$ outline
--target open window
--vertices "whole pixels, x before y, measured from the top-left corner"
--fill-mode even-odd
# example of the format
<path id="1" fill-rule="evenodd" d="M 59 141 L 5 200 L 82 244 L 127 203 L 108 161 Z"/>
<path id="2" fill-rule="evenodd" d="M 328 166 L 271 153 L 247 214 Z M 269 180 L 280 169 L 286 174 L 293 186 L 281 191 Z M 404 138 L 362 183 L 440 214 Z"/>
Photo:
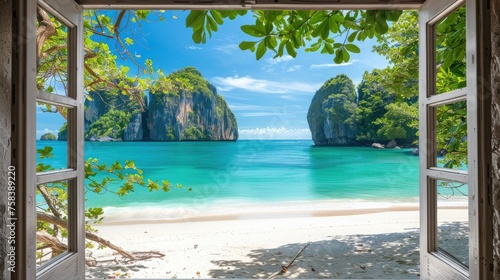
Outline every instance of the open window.
<path id="1" fill-rule="evenodd" d="M 84 187 L 83 154 L 83 20 L 81 7 L 71 0 L 47 0 L 45 1 L 24 1 L 18 7 L 19 13 L 26 16 L 18 22 L 18 33 L 26 40 L 18 42 L 22 47 L 18 60 L 16 110 L 13 123 L 19 131 L 13 145 L 15 163 L 18 167 L 19 185 L 17 189 L 18 207 L 17 217 L 18 225 L 16 254 L 18 265 L 12 279 L 83 279 L 85 268 Z M 65 158 L 60 165 L 51 170 L 47 170 L 37 165 L 36 131 L 37 115 L 39 107 L 62 115 L 66 118 L 68 137 Z M 69 194 L 60 210 L 64 214 L 57 217 L 57 229 L 43 226 L 44 220 L 38 213 L 51 212 L 50 207 L 61 207 L 54 205 L 41 205 L 38 196 L 56 192 L 61 188 L 66 188 Z M 61 248 L 44 251 L 44 243 L 50 243 L 53 238 L 63 240 Z M 43 33 L 60 35 L 56 41 L 48 35 L 44 37 Z"/>
<path id="2" fill-rule="evenodd" d="M 138 8 L 205 9 L 214 8 L 279 9 L 303 8 L 312 9 L 399 9 L 420 7 L 420 108 L 421 238 L 421 276 L 425 279 L 489 279 L 492 251 L 490 198 L 488 180 L 491 156 L 489 137 L 490 123 L 490 98 L 487 91 L 489 76 L 489 34 L 486 1 L 474 0 L 428 0 L 421 6 L 422 1 L 401 1 L 396 4 L 392 1 L 208 1 L 201 6 L 194 1 L 181 1 L 182 5 L 169 1 L 146 1 L 81 0 L 79 4 L 71 0 L 49 0 L 29 1 L 18 2 L 19 17 L 17 24 L 18 45 L 23 47 L 17 60 L 15 116 L 14 121 L 16 132 L 13 141 L 13 161 L 17 167 L 18 185 L 23 187 L 17 188 L 18 221 L 17 236 L 19 241 L 16 254 L 19 266 L 12 279 L 85 279 L 85 239 L 83 151 L 84 138 L 83 115 L 83 29 L 82 8 Z M 56 185 L 68 188 L 67 231 L 67 248 L 38 266 L 36 259 L 37 234 L 36 189 L 42 185 L 46 188 Z M 39 103 L 56 107 L 67 112 L 68 141 L 67 148 L 67 164 L 64 168 L 48 172 L 36 172 L 36 110 Z M 435 54 L 440 46 L 437 38 L 440 24 L 450 16 L 455 17 L 457 12 L 466 17 L 465 82 L 447 92 L 436 92 L 438 61 Z M 35 32 L 40 21 L 37 14 L 40 8 L 67 33 L 66 43 L 60 50 L 65 51 L 67 56 L 62 75 L 67 82 L 61 94 L 57 94 L 42 85 L 37 84 L 39 53 Z M 441 187 L 458 185 L 463 189 L 468 201 L 467 221 L 460 230 L 467 233 L 467 242 L 461 250 L 468 250 L 470 257 L 463 259 L 456 258 L 453 249 L 447 247 L 440 229 L 444 224 L 440 223 L 438 193 Z M 450 168 L 440 165 L 437 159 L 438 148 L 436 132 L 439 128 L 439 110 L 451 110 L 457 114 L 456 118 L 465 120 L 466 137 L 461 140 L 467 140 L 467 170 Z"/>
<path id="3" fill-rule="evenodd" d="M 490 212 L 487 178 L 488 158 L 491 154 L 488 150 L 489 142 L 485 142 L 491 125 L 488 120 L 490 103 L 485 92 L 484 78 L 489 74 L 485 65 L 489 58 L 483 44 L 486 31 L 480 19 L 486 18 L 482 1 L 440 0 L 429 0 L 420 8 L 420 82 L 419 105 L 420 185 L 421 237 L 420 248 L 421 276 L 425 279 L 490 279 L 488 261 L 492 261 L 488 224 Z M 463 212 L 463 217 L 445 217 L 441 215 L 443 206 L 442 196 L 450 191 L 460 192 L 467 200 L 467 207 Z M 437 91 L 437 84 L 441 83 L 450 63 L 456 63 L 461 70 L 455 83 L 438 87 L 446 90 Z M 462 162 L 444 161 L 437 156 L 444 153 L 461 153 Z M 442 39 L 445 32 L 454 32 L 455 38 L 453 43 Z M 459 246 L 450 246 L 449 238 L 460 238 Z M 455 22 L 466 22 L 465 26 L 461 26 Z M 458 232 L 462 235 L 459 237 L 451 235 Z M 463 252 L 467 252 L 468 256 L 463 258 Z M 443 150 L 443 144 L 448 148 Z"/>

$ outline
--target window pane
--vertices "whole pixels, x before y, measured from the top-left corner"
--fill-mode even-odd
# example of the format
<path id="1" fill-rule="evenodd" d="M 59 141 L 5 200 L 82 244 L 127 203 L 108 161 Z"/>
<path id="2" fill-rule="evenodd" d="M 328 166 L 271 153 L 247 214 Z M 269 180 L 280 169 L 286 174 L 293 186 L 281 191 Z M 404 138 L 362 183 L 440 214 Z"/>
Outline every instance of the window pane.
<path id="1" fill-rule="evenodd" d="M 439 94 L 466 87 L 466 43 L 465 6 L 463 6 L 436 24 L 435 28 L 436 38 L 436 94 Z"/>
<path id="2" fill-rule="evenodd" d="M 37 265 L 42 266 L 51 260 L 68 251 L 68 230 L 67 232 L 68 219 L 67 181 L 56 182 L 38 185 L 36 190 L 37 194 L 36 202 L 37 206 L 37 240 L 36 251 Z"/>
<path id="3" fill-rule="evenodd" d="M 36 139 L 37 155 L 36 160 L 37 168 L 37 172 L 44 172 L 54 170 L 68 168 L 67 159 L 68 150 L 67 143 L 67 132 L 65 116 L 67 116 L 68 109 L 38 102 L 36 112 Z"/>
<path id="4" fill-rule="evenodd" d="M 438 196 L 437 209 L 437 241 L 438 249 L 450 255 L 460 263 L 468 267 L 469 265 L 469 237 L 468 214 L 468 186 L 462 183 L 445 181 L 437 181 L 437 192 Z"/>
<path id="5" fill-rule="evenodd" d="M 37 90 L 41 90 L 47 92 L 60 95 L 67 95 L 68 59 L 68 27 L 48 12 L 38 7 L 37 12 L 37 73 Z"/>
<path id="6" fill-rule="evenodd" d="M 467 108 L 466 101 L 462 101 L 454 103 L 440 106 L 436 109 L 437 128 L 437 166 L 458 170 L 467 170 L 467 151 Z"/>

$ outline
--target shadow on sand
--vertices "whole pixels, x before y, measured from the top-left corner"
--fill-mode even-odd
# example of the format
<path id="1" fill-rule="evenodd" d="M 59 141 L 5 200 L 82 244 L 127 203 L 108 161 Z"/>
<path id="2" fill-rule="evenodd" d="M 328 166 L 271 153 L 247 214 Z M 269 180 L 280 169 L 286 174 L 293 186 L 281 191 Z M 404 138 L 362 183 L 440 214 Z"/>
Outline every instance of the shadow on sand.
<path id="1" fill-rule="evenodd" d="M 293 266 L 285 273 L 276 278 L 326 278 L 357 279 L 370 279 L 381 278 L 374 275 L 384 274 L 384 279 L 418 279 L 419 268 L 418 231 L 416 229 L 403 233 L 398 233 L 367 235 L 337 236 L 327 240 L 312 242 L 295 261 Z M 293 258 L 307 243 L 289 244 L 276 248 L 261 250 L 253 250 L 247 255 L 248 261 L 230 260 L 215 260 L 211 262 L 221 267 L 210 271 L 209 275 L 214 278 L 231 278 L 235 275 L 242 275 L 246 278 L 267 278 L 281 269 L 282 265 L 287 266 Z"/>
<path id="2" fill-rule="evenodd" d="M 330 236 L 328 240 L 324 240 L 312 242 L 300 255 L 286 272 L 275 278 L 302 278 L 315 279 L 320 278 L 343 279 L 419 279 L 419 230 L 415 228 L 409 228 L 402 232 L 383 234 L 336 236 Z M 305 245 L 307 241 L 303 243 L 294 243 L 274 248 L 250 250 L 238 260 L 215 259 L 209 261 L 218 267 L 205 272 L 210 278 L 268 278 L 290 262 Z M 468 236 L 467 223 L 455 222 L 440 225 L 439 233 L 443 238 L 443 249 L 448 248 L 448 252 L 458 254 L 467 254 Z M 119 264 L 103 264 L 96 267 L 87 267 L 87 278 L 105 279 L 115 271 L 126 272 L 155 269 L 145 261 L 130 266 L 126 261 Z M 459 261 L 468 261 L 468 256 L 455 255 Z"/>
<path id="3" fill-rule="evenodd" d="M 406 229 L 409 231 L 402 233 L 376 234 L 372 235 L 333 236 L 332 239 L 312 242 L 295 261 L 288 271 L 276 278 L 320 278 L 355 279 L 377 279 L 381 278 L 386 279 L 419 279 L 419 229 Z M 253 250 L 247 255 L 248 261 L 215 260 L 211 261 L 221 268 L 209 271 L 210 276 L 214 278 L 231 278 L 235 275 L 243 275 L 248 278 L 267 278 L 279 270 L 283 266 L 287 266 L 293 258 L 307 243 L 289 244 L 276 248 L 261 250 Z M 468 263 L 468 228 L 466 223 L 458 222 L 441 224 L 439 231 L 443 238 L 442 248 L 446 250 L 464 263 Z"/>

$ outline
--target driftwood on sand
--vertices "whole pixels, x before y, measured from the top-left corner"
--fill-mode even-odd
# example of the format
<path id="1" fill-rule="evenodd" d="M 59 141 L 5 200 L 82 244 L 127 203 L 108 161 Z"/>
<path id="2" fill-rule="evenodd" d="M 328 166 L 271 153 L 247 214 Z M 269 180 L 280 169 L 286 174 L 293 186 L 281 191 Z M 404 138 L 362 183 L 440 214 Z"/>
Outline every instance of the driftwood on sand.
<path id="1" fill-rule="evenodd" d="M 308 242 L 295 256 L 289 263 L 287 266 L 283 265 L 280 270 L 271 275 L 268 279 L 274 279 L 274 278 L 287 272 L 290 267 L 292 266 L 295 261 L 300 255 L 311 243 L 312 242 Z"/>

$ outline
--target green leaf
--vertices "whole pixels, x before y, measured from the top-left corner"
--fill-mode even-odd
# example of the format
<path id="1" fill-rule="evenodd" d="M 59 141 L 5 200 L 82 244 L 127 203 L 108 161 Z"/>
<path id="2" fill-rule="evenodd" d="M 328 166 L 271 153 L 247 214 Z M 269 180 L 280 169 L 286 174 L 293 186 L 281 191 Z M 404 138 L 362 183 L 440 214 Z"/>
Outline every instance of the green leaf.
<path id="1" fill-rule="evenodd" d="M 186 19 L 186 27 L 193 27 L 194 24 L 203 16 L 205 12 L 200 10 L 192 10 L 189 14 L 187 18 Z"/>
<path id="2" fill-rule="evenodd" d="M 254 47 L 257 42 L 256 41 L 252 42 L 246 41 L 244 41 L 239 44 L 239 48 L 242 50 L 246 50 L 251 49 Z"/>
<path id="3" fill-rule="evenodd" d="M 212 17 L 208 16 L 207 17 L 207 23 L 210 28 L 206 28 L 209 30 L 217 31 L 218 30 L 218 26 L 216 22 Z"/>
<path id="4" fill-rule="evenodd" d="M 277 42 L 276 37 L 269 37 L 265 38 L 267 39 L 267 45 L 268 49 L 271 49 L 275 51 L 276 45 L 277 47 Z"/>
<path id="5" fill-rule="evenodd" d="M 346 44 L 344 45 L 345 49 L 346 49 L 350 52 L 355 53 L 360 53 L 360 51 L 361 51 L 359 47 L 353 44 Z"/>
<path id="6" fill-rule="evenodd" d="M 325 44 L 325 49 L 328 54 L 334 54 L 334 47 L 333 49 L 332 45 L 328 44 Z"/>
<path id="7" fill-rule="evenodd" d="M 265 40 L 262 40 L 258 45 L 256 52 L 256 59 L 259 60 L 263 57 L 266 52 L 267 48 L 266 47 Z"/>
<path id="8" fill-rule="evenodd" d="M 350 57 L 350 55 L 348 51 L 344 49 L 342 49 L 342 51 L 343 61 L 347 63 L 349 61 Z"/>
<path id="9" fill-rule="evenodd" d="M 128 45 L 132 45 L 133 44 L 133 40 L 131 38 L 127 37 L 125 39 L 125 43 Z"/>
<path id="10" fill-rule="evenodd" d="M 338 22 L 339 23 L 343 23 L 345 19 L 344 18 L 341 14 L 337 13 L 333 13 L 335 14 L 331 15 L 331 18 Z"/>
<path id="11" fill-rule="evenodd" d="M 198 30 L 198 31 L 193 32 L 192 37 L 193 41 L 198 44 L 202 42 L 202 32 L 203 34 L 202 30 Z"/>
<path id="12" fill-rule="evenodd" d="M 348 42 L 353 42 L 355 40 L 358 33 L 357 31 L 353 32 L 348 36 Z"/>
<path id="13" fill-rule="evenodd" d="M 329 22 L 329 28 L 332 33 L 336 33 L 339 32 L 340 28 L 339 30 L 339 25 L 337 21 L 336 21 L 334 17 L 330 17 Z M 322 38 L 325 39 L 327 38 Z"/>
<path id="14" fill-rule="evenodd" d="M 250 25 L 243 25 L 242 27 L 241 25 L 241 30 L 247 34 L 254 37 L 261 37 L 265 36 L 265 33 L 256 26 Z"/>
<path id="15" fill-rule="evenodd" d="M 322 23 L 317 26 L 316 26 L 314 30 L 312 31 L 311 36 L 316 37 L 317 37 L 323 34 L 325 28 L 328 33 L 328 20 L 324 20 L 326 21 L 320 22 Z M 321 36 L 322 39 L 326 39 L 324 38 Z"/>
<path id="16" fill-rule="evenodd" d="M 210 10 L 210 13 L 214 19 L 219 25 L 223 24 L 223 20 L 222 16 L 220 12 L 216 10 Z"/>
<path id="17" fill-rule="evenodd" d="M 53 158 L 54 154 L 52 153 L 53 149 L 51 146 L 46 146 L 44 147 L 36 150 L 39 155 L 39 156 L 41 159 L 48 158 Z"/>
<path id="18" fill-rule="evenodd" d="M 314 25 L 320 22 L 322 22 L 326 20 L 328 20 L 328 15 L 327 17 L 326 11 L 315 11 L 315 13 L 311 18 L 309 21 L 310 23 Z"/>
<path id="19" fill-rule="evenodd" d="M 384 14 L 380 13 L 382 12 L 380 10 L 378 14 L 377 13 L 375 29 L 380 35 L 387 33 L 388 29 L 388 25 Z"/>
<path id="20" fill-rule="evenodd" d="M 292 42 L 288 42 L 286 45 L 286 49 L 288 54 L 294 58 L 296 57 L 297 53 L 295 49 L 291 43 Z"/>
<path id="21" fill-rule="evenodd" d="M 312 44 L 310 48 L 306 48 L 305 51 L 308 52 L 315 52 L 319 50 L 321 46 L 321 44 L 317 42 L 317 43 Z"/>
<path id="22" fill-rule="evenodd" d="M 335 51 L 334 62 L 337 64 L 341 64 L 343 60 L 343 57 L 341 53 L 340 49 L 338 49 Z"/>
<path id="23" fill-rule="evenodd" d="M 135 163 L 133 161 L 125 160 L 125 169 L 136 169 Z"/>

